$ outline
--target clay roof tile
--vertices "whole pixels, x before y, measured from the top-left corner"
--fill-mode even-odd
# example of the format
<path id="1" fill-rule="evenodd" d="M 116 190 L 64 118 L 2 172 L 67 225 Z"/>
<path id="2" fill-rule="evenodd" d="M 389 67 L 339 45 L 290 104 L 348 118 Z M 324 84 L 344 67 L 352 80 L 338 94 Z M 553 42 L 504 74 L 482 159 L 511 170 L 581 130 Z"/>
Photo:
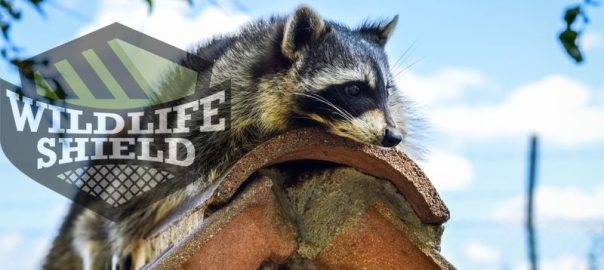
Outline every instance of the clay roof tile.
<path id="1" fill-rule="evenodd" d="M 257 269 L 261 265 L 278 265 L 295 257 L 312 257 L 312 264 L 322 269 L 447 269 L 453 268 L 438 252 L 443 223 L 449 219 L 449 211 L 428 179 L 418 166 L 406 155 L 394 149 L 362 144 L 328 134 L 316 129 L 302 129 L 280 135 L 255 148 L 235 163 L 233 167 L 196 200 L 178 211 L 163 227 L 150 237 L 150 241 L 157 241 L 162 243 L 175 242 L 146 267 L 150 269 Z M 316 217 L 298 213 L 299 217 L 293 217 L 286 208 L 296 208 L 283 201 L 283 193 L 291 192 L 275 186 L 275 181 L 269 176 L 259 176 L 248 182 L 253 173 L 268 166 L 296 160 L 316 160 L 333 162 L 351 167 L 375 179 L 385 179 L 395 190 L 389 196 L 395 199 L 382 198 L 382 194 L 363 203 L 358 213 L 344 217 L 355 222 L 346 225 L 317 221 Z M 305 255 L 302 249 L 311 250 L 319 242 L 312 240 L 317 234 L 326 239 L 317 250 Z M 353 191 L 340 196 L 357 196 L 350 199 L 350 204 L 355 204 L 364 193 L 354 195 L 354 187 L 349 187 Z M 339 203 L 329 199 L 333 192 L 316 199 L 316 203 Z M 335 212 L 344 207 L 329 205 L 319 205 L 317 211 L 333 208 Z M 409 218 L 399 211 L 408 204 L 413 217 Z M 339 189 L 362 182 L 342 181 Z M 194 222 L 202 220 L 193 230 L 187 230 Z M 344 171 L 356 179 L 362 177 L 351 172 Z M 396 196 L 400 196 L 404 202 L 396 204 Z M 310 226 L 319 226 L 319 230 L 311 231 Z M 302 241 L 307 233 L 309 241 Z M 208 208 L 216 209 L 209 214 Z"/>

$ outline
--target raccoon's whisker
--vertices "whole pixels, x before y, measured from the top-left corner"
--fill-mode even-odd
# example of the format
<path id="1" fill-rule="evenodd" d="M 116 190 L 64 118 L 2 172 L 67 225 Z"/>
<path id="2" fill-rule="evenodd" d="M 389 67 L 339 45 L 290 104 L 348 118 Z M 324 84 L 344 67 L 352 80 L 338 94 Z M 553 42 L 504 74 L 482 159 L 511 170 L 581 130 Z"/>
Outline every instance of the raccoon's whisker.
<path id="1" fill-rule="evenodd" d="M 334 114 L 339 115 L 345 119 L 346 120 L 352 123 L 355 123 L 356 126 L 359 126 L 363 128 L 360 130 L 370 130 L 370 127 L 368 123 L 357 118 L 356 118 L 346 110 L 335 105 L 329 101 L 324 98 L 317 95 L 316 97 L 321 99 L 326 103 L 327 103 L 335 109 L 338 111 L 333 112 Z"/>
<path id="2" fill-rule="evenodd" d="M 316 95 L 313 95 L 317 98 L 320 99 L 325 103 L 329 105 L 341 113 L 344 118 L 350 121 L 355 118 L 348 112 L 348 111 L 334 104 L 328 100 L 320 96 Z"/>
<path id="3" fill-rule="evenodd" d="M 363 128 L 363 130 L 370 130 L 371 128 L 369 124 L 367 122 L 360 120 L 357 118 L 351 115 L 349 112 L 345 111 L 346 114 L 347 112 L 348 118 L 345 117 L 347 120 L 353 123 L 355 123 L 355 125 L 362 126 Z"/>
<path id="4" fill-rule="evenodd" d="M 334 113 L 338 112 L 340 116 L 351 122 L 353 118 L 352 115 L 341 108 L 332 103 L 324 98 L 315 94 L 295 93 L 298 95 L 304 96 L 315 99 L 316 100 L 334 109 Z"/>
<path id="5" fill-rule="evenodd" d="M 395 69 L 400 67 L 399 65 L 405 62 L 411 54 L 412 51 L 414 50 L 417 43 L 419 39 L 415 39 L 411 44 L 402 54 L 396 61 L 393 65 L 392 69 Z"/>
<path id="6" fill-rule="evenodd" d="M 362 131 L 367 131 L 371 129 L 369 125 L 366 121 L 360 120 L 355 118 L 352 122 L 356 124 L 354 125 L 358 125 L 363 127 Z"/>
<path id="7" fill-rule="evenodd" d="M 329 105 L 333 108 L 343 117 L 348 120 L 352 120 L 353 118 L 353 116 L 348 112 L 344 109 L 338 106 L 323 98 L 318 96 L 320 98 L 324 101 L 324 103 Z"/>
<path id="8" fill-rule="evenodd" d="M 316 100 L 334 109 L 333 113 L 340 116 L 346 120 L 358 126 L 363 127 L 361 130 L 370 130 L 370 128 L 369 124 L 364 121 L 360 121 L 356 118 L 352 116 L 349 112 L 342 108 L 334 104 L 325 98 L 315 94 L 297 93 L 295 94 L 299 95 L 304 96 L 315 99 Z"/>
<path id="9" fill-rule="evenodd" d="M 395 78 L 399 78 L 398 77 L 403 75 L 407 72 L 411 70 L 416 64 L 424 60 L 426 58 L 424 57 L 423 57 L 419 59 L 410 64 L 403 69 L 402 69 L 395 74 L 394 75 Z"/>
<path id="10" fill-rule="evenodd" d="M 335 111 L 331 113 L 333 113 L 333 114 L 341 117 L 348 121 L 352 121 L 354 119 L 349 118 L 349 117 L 338 112 Z"/>

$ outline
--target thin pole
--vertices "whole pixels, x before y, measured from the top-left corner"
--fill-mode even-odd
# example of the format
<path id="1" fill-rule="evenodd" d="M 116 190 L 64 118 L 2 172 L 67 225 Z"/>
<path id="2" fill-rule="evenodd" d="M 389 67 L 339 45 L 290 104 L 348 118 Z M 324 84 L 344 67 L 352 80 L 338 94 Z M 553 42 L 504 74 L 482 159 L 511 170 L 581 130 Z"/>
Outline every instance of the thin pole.
<path id="1" fill-rule="evenodd" d="M 530 141 L 529 163 L 528 180 L 527 205 L 527 211 L 526 224 L 527 234 L 528 254 L 531 267 L 532 270 L 537 270 L 538 268 L 537 243 L 533 215 L 534 217 L 534 194 L 536 183 L 536 173 L 538 145 L 538 139 L 536 135 L 532 135 Z"/>

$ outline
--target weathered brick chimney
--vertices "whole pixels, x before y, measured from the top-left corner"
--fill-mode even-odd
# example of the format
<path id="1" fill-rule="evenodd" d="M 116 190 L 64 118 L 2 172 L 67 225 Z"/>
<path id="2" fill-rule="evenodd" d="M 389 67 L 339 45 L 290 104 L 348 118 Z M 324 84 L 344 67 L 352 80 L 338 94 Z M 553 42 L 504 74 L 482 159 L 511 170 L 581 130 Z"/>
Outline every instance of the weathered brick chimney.
<path id="1" fill-rule="evenodd" d="M 184 207 L 148 239 L 158 246 L 167 247 L 160 256 L 145 267 L 148 269 L 394 269 L 455 269 L 439 254 L 443 223 L 449 219 L 449 212 L 430 182 L 416 164 L 404 154 L 396 150 L 360 144 L 312 129 L 303 129 L 281 135 L 256 148 L 237 162 L 226 175 L 216 182 L 201 196 Z"/>

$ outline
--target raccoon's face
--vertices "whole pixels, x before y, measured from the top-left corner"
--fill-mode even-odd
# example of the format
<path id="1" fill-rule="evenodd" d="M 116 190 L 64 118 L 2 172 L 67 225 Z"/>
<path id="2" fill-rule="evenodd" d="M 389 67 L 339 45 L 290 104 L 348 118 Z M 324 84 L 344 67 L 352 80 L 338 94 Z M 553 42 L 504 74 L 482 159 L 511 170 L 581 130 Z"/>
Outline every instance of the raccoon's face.
<path id="1" fill-rule="evenodd" d="M 323 126 L 331 133 L 360 142 L 389 147 L 397 146 L 403 139 L 403 135 L 392 119 L 388 105 L 389 95 L 395 89 L 383 47 L 397 22 L 397 16 L 391 22 L 384 24 L 365 25 L 358 29 L 352 30 L 334 23 L 324 21 L 311 8 L 301 7 L 289 17 L 285 27 L 282 49 L 286 56 L 292 59 L 299 86 L 292 97 L 295 117 L 309 119 Z"/>

